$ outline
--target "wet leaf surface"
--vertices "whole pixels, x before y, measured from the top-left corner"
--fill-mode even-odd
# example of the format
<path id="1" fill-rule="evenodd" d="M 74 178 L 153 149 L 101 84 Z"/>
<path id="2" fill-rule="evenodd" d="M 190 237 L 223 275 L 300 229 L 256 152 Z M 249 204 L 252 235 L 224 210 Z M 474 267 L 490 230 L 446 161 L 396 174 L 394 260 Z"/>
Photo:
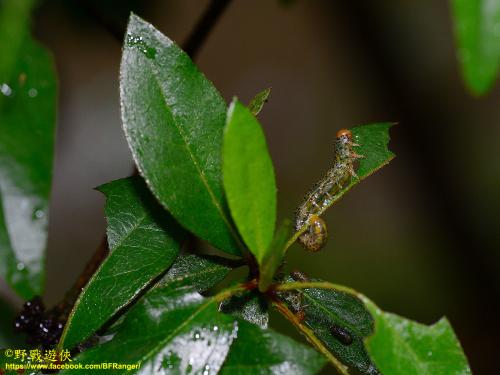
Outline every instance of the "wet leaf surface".
<path id="1" fill-rule="evenodd" d="M 47 236 L 49 198 L 51 185 L 57 98 L 56 76 L 52 58 L 48 52 L 32 39 L 29 34 L 29 16 L 33 1 L 20 0 L 1 2 L 0 7 L 0 45 L 2 45 L 2 58 L 0 58 L 0 233 L 0 275 L 23 299 L 29 299 L 36 295 L 42 294 L 44 283 L 44 264 Z"/>
<path id="2" fill-rule="evenodd" d="M 178 254 L 180 243 L 185 236 L 185 232 L 157 202 L 140 176 L 114 181 L 98 188 L 107 198 L 105 210 L 108 223 L 107 231 L 110 254 L 89 281 L 79 298 L 73 309 L 60 342 L 60 347 L 69 349 L 86 339 L 125 306 L 173 263 Z"/>
<path id="3" fill-rule="evenodd" d="M 222 138 L 226 115 L 226 104 L 214 86 L 203 75 L 181 49 L 151 25 L 133 14 L 129 21 L 121 65 L 120 84 L 122 120 L 128 143 L 139 171 L 156 197 L 185 228 L 220 249 L 235 255 L 240 255 L 237 232 L 233 227 L 223 194 L 221 164 Z"/>

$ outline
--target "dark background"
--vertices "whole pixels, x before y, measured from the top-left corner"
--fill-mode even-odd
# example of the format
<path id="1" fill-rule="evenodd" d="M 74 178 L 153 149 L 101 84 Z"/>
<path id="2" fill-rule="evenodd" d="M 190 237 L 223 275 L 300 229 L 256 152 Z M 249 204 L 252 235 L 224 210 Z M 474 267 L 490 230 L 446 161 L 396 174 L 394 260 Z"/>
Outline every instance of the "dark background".
<path id="1" fill-rule="evenodd" d="M 233 0 L 204 45 L 196 62 L 229 101 L 234 94 L 246 101 L 264 88 L 272 87 L 271 97 L 260 116 L 275 164 L 279 191 L 279 218 L 291 217 L 295 208 L 311 185 L 322 176 L 332 161 L 335 134 L 340 128 L 378 121 L 399 121 L 399 126 L 393 128 L 391 146 L 398 158 L 354 189 L 326 215 L 331 239 L 322 253 L 307 255 L 296 245 L 290 252 L 289 263 L 310 275 L 354 287 L 375 301 L 382 308 L 428 324 L 446 315 L 452 323 L 476 374 L 499 374 L 500 237 L 499 233 L 500 183 L 500 86 L 479 100 L 470 95 L 462 82 L 456 54 L 449 1 L 422 0 L 418 1 L 325 1 L 298 0 L 284 7 L 278 0 Z M 55 172 L 53 184 L 45 301 L 50 305 L 58 301 L 76 278 L 104 236 L 103 196 L 92 188 L 110 180 L 130 175 L 133 165 L 122 131 L 119 111 L 118 82 L 120 44 L 111 33 L 123 31 L 130 9 L 137 13 L 180 44 L 185 40 L 209 1 L 182 0 L 118 1 L 45 1 L 36 12 L 33 22 L 35 36 L 55 55 L 60 87 Z M 277 322 L 278 329 L 291 335 L 297 335 L 286 323 Z M 16 305 L 20 303 L 0 285 L 1 293 Z"/>

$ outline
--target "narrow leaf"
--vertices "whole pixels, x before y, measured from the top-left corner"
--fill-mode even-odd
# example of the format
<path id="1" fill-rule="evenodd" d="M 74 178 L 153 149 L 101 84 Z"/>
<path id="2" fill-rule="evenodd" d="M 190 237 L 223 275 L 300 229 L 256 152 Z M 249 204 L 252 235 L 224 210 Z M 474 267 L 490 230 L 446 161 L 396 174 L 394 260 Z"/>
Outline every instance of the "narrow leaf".
<path id="1" fill-rule="evenodd" d="M 375 319 L 375 333 L 367 342 L 368 350 L 373 360 L 384 375 L 398 375 L 403 373 L 407 375 L 462 375 L 471 373 L 467 360 L 455 334 L 447 319 L 443 318 L 433 325 L 428 326 L 406 319 L 394 314 L 382 311 L 366 298 L 365 302 Z"/>
<path id="2" fill-rule="evenodd" d="M 258 375 L 310 375 L 318 373 L 325 363 L 325 361 L 321 355 L 309 347 L 298 343 L 287 337 L 272 331 L 261 329 L 251 324 L 244 322 L 239 323 L 238 337 L 233 344 L 223 367 L 219 374 L 224 375 L 245 375 L 249 374 Z"/>
<path id="3" fill-rule="evenodd" d="M 282 263 L 285 252 L 285 245 L 293 229 L 293 223 L 289 220 L 284 220 L 279 227 L 272 242 L 269 250 L 264 258 L 260 269 L 259 284 L 259 290 L 262 292 L 266 291 L 271 284 L 274 276 L 276 272 Z"/>
<path id="4" fill-rule="evenodd" d="M 256 116 L 260 113 L 263 107 L 268 100 L 271 90 L 269 87 L 256 95 L 251 101 L 248 106 L 248 108 L 253 115 Z"/>
<path id="5" fill-rule="evenodd" d="M 185 228 L 219 248 L 231 254 L 239 254 L 237 233 L 232 226 L 223 195 L 221 167 L 221 149 L 226 110 L 225 102 L 213 85 L 203 75 L 181 49 L 152 26 L 135 15 L 130 16 L 121 64 L 120 85 L 122 121 L 128 143 L 139 171 L 156 197 Z"/>
<path id="6" fill-rule="evenodd" d="M 486 93 L 493 85 L 497 76 L 500 60 L 500 2 L 496 0 L 451 0 L 455 26 L 455 31 L 458 47 L 457 54 L 461 64 L 462 72 L 465 81 L 468 87 L 474 94 L 479 95 Z"/>
<path id="7" fill-rule="evenodd" d="M 246 107 L 235 99 L 229 108 L 224 136 L 223 155 L 223 168 L 224 186 L 232 216 L 241 235 L 250 250 L 260 264 L 268 251 L 273 235 L 276 217 L 276 185 L 273 165 L 267 147 L 265 136 L 259 123 Z"/>
<path id="8" fill-rule="evenodd" d="M 102 186 L 98 189 L 107 196 L 105 211 L 108 222 L 107 232 L 110 254 L 95 273 L 81 294 L 70 315 L 60 343 L 60 347 L 71 348 L 87 338 L 133 299 L 157 277 L 172 264 L 178 254 L 180 241 L 184 238 L 184 232 L 170 216 L 155 200 L 140 177 L 135 177 L 115 181 Z"/>
<path id="9" fill-rule="evenodd" d="M 49 198 L 51 185 L 55 127 L 56 101 L 57 92 L 55 72 L 52 59 L 48 52 L 30 38 L 28 26 L 32 1 L 20 0 L 18 1 L 5 1 L 0 4 L 0 44 L 2 48 L 2 57 L 0 61 L 0 275 L 22 298 L 27 299 L 42 293 L 44 281 L 44 264 L 47 235 Z"/>

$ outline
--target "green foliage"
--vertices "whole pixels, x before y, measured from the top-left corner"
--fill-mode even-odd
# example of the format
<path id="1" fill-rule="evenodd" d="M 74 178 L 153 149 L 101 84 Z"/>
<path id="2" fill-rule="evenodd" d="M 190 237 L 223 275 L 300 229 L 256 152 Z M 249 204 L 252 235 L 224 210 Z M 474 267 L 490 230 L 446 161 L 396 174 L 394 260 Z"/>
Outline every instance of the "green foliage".
<path id="1" fill-rule="evenodd" d="M 293 280 L 283 274 L 285 253 L 307 227 L 292 234 L 292 222 L 286 218 L 275 233 L 277 197 L 274 170 L 263 131 L 255 116 L 260 112 L 271 90 L 260 92 L 247 108 L 235 99 L 228 109 L 220 94 L 179 47 L 146 22 L 132 14 L 128 27 L 121 66 L 120 85 L 122 117 L 126 138 L 141 176 L 114 181 L 98 188 L 106 195 L 107 236 L 110 252 L 81 293 L 67 321 L 59 348 L 72 349 L 92 337 L 95 345 L 79 354 L 72 363 L 138 363 L 141 368 L 117 370 L 113 373 L 316 374 L 328 360 L 342 375 L 351 370 L 364 374 L 427 374 L 450 375 L 470 373 L 466 358 L 447 320 L 428 327 L 379 310 L 372 302 L 348 288 L 312 279 Z M 8 74 L 0 99 L 0 156 L 1 190 L 0 241 L 0 273 L 25 298 L 41 291 L 41 267 L 46 237 L 47 211 L 53 147 L 55 80 L 49 56 L 28 38 L 26 30 L 30 1 L 9 2 L 0 17 L 9 21 L 0 41 L 14 35 L 8 53 L 15 56 L 1 61 L 0 72 Z M 351 128 L 358 153 L 364 156 L 356 170 L 358 177 L 350 180 L 321 213 L 342 197 L 347 191 L 390 161 L 395 156 L 388 148 L 390 123 L 378 123 Z M 269 330 L 269 305 L 273 305 L 303 334 L 316 350 Z M 196 255 L 196 236 L 231 256 L 245 256 L 238 259 Z M 225 288 L 218 285 L 232 270 L 245 264 L 250 270 L 244 281 Z M 460 13 L 465 2 L 454 2 Z"/>
<path id="2" fill-rule="evenodd" d="M 260 113 L 263 108 L 263 107 L 268 100 L 268 98 L 271 92 L 271 91 L 270 87 L 257 94 L 251 101 L 248 106 L 248 108 L 253 115 L 256 116 Z"/>
<path id="3" fill-rule="evenodd" d="M 184 237 L 184 232 L 178 225 L 158 204 L 147 188 L 142 179 L 135 177 L 112 182 L 99 188 L 107 197 L 105 212 L 108 222 L 107 237 L 110 250 L 110 254 L 92 277 L 82 292 L 70 315 L 60 343 L 61 347 L 71 348 L 86 339 L 132 300 L 157 277 L 170 266 L 178 255 L 179 245 Z M 101 303 L 104 296 L 106 303 Z"/>
<path id="4" fill-rule="evenodd" d="M 480 95 L 486 93 L 493 85 L 497 76 L 500 60 L 500 1 L 496 0 L 451 0 L 455 26 L 455 31 L 458 47 L 457 53 L 461 64 L 463 76 L 468 87 L 474 95 Z"/>
<path id="5" fill-rule="evenodd" d="M 44 263 L 47 234 L 49 197 L 51 184 L 55 126 L 56 100 L 57 94 L 55 73 L 52 59 L 47 51 L 30 38 L 28 24 L 32 1 L 20 0 L 0 2 L 0 43 L 2 50 L 0 62 L 0 275 L 22 298 L 30 298 L 43 291 L 44 277 Z"/>
<path id="6" fill-rule="evenodd" d="M 215 259 L 191 254 L 179 256 L 170 268 L 165 276 L 160 280 L 159 285 L 167 284 L 174 285 L 188 285 L 192 287 L 200 293 L 211 288 L 223 280 L 232 269 L 223 263 L 222 259 L 218 258 Z"/>
<path id="7" fill-rule="evenodd" d="M 288 375 L 305 375 L 317 373 L 325 364 L 325 360 L 316 352 L 282 335 L 276 333 L 271 330 L 263 330 L 242 321 L 239 325 L 238 335 L 242 338 L 235 341 L 220 373 L 223 375 L 245 375 L 249 374 L 262 375 L 276 375 L 285 373 Z"/>
<path id="8" fill-rule="evenodd" d="M 219 309 L 224 313 L 233 315 L 241 318 L 262 328 L 267 328 L 269 323 L 268 304 L 266 300 L 262 294 L 255 291 L 242 295 L 234 296 L 222 302 Z"/>
<path id="9" fill-rule="evenodd" d="M 265 256 L 273 237 L 276 214 L 276 185 L 273 165 L 267 147 L 265 136 L 258 122 L 251 112 L 235 98 L 228 111 L 223 146 L 223 178 L 225 191 L 232 216 L 243 239 L 260 265 Z"/>
<path id="10" fill-rule="evenodd" d="M 76 359 L 76 363 L 120 362 L 141 364 L 140 372 L 152 373 L 156 371 L 179 374 L 199 373 L 206 371 L 213 373 L 230 373 L 241 361 L 242 353 L 246 353 L 246 363 L 260 373 L 277 373 L 284 366 L 303 369 L 305 374 L 312 374 L 323 365 L 323 360 L 312 350 L 268 330 L 264 331 L 253 325 L 237 320 L 229 315 L 219 313 L 217 307 L 219 301 L 218 296 L 205 298 L 188 286 L 173 282 L 161 285 L 148 292 L 126 315 L 124 320 L 117 328 L 112 339 L 83 353 Z M 249 350 L 254 350 L 253 341 L 261 336 L 266 339 L 267 347 L 272 344 L 281 340 L 287 343 L 287 350 L 274 349 L 266 352 L 262 346 L 259 356 L 248 355 Z M 274 370 L 264 367 L 267 362 L 278 367 Z M 226 358 L 230 366 L 226 371 L 223 366 Z M 116 372 L 119 373 L 139 373 L 137 370 Z M 295 357 L 296 353 L 301 353 L 303 357 Z"/>
<path id="11" fill-rule="evenodd" d="M 232 225 L 223 194 L 221 164 L 221 149 L 226 113 L 226 106 L 221 96 L 212 84 L 203 76 L 185 53 L 169 39 L 138 17 L 131 15 L 122 57 L 120 80 L 122 119 L 127 140 L 138 168 L 153 193 L 179 223 L 192 232 L 217 247 L 231 254 L 240 254 L 237 234 Z"/>
<path id="12" fill-rule="evenodd" d="M 384 375 L 398 375 L 403 373 L 409 375 L 458 375 L 471 373 L 467 360 L 448 320 L 443 318 L 433 325 L 427 326 L 401 317 L 397 315 L 381 311 L 374 303 L 364 298 L 366 304 L 375 319 L 376 327 L 375 335 L 368 340 L 368 348 L 371 356 Z"/>
<path id="13" fill-rule="evenodd" d="M 305 314 L 304 324 L 309 326 L 330 351 L 345 364 L 357 369 L 360 373 L 369 375 L 377 374 L 376 367 L 368 355 L 364 345 L 364 340 L 373 334 L 374 322 L 372 317 L 361 300 L 354 295 L 341 290 L 309 288 L 298 291 Z M 332 334 L 332 330 L 340 330 L 344 333 L 348 344 Z"/>

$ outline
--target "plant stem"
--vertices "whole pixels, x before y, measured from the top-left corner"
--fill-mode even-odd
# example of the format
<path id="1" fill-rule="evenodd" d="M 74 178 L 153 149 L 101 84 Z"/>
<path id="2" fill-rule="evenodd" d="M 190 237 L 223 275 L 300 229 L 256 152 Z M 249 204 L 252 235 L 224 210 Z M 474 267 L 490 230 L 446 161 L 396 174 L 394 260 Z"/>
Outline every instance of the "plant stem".
<path id="1" fill-rule="evenodd" d="M 199 20 L 191 33 L 183 44 L 183 50 L 194 60 L 203 44 L 206 40 L 213 28 L 232 0 L 212 0 L 210 4 L 205 11 Z"/>
<path id="2" fill-rule="evenodd" d="M 217 301 L 220 302 L 233 296 L 233 295 L 241 293 L 241 292 L 250 291 L 256 288 L 258 284 L 256 279 L 252 279 L 251 281 L 228 288 L 223 290 L 214 296 L 212 298 Z"/>
<path id="3" fill-rule="evenodd" d="M 344 365 L 336 358 L 332 355 L 330 351 L 324 345 L 319 338 L 317 338 L 313 331 L 301 323 L 299 319 L 295 315 L 284 303 L 274 298 L 273 299 L 273 304 L 280 313 L 295 326 L 318 351 L 324 355 L 337 370 L 340 374 L 345 375 L 349 375 L 348 368 Z"/>
<path id="4" fill-rule="evenodd" d="M 351 288 L 345 286 L 332 283 L 328 282 L 316 282 L 313 281 L 309 282 L 292 282 L 278 285 L 274 286 L 273 291 L 281 291 L 302 289 L 311 288 L 324 289 L 328 289 L 340 291 L 360 297 L 362 295 Z"/>

